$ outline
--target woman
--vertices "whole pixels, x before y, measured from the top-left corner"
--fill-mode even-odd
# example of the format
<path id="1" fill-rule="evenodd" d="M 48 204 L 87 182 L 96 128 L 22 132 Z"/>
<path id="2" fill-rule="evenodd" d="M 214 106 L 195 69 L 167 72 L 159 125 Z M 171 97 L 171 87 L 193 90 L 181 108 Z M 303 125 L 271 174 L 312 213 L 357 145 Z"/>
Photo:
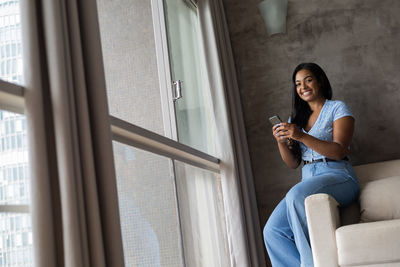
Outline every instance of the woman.
<path id="1" fill-rule="evenodd" d="M 292 77 L 293 83 L 293 106 L 291 123 L 282 123 L 273 126 L 272 131 L 277 142 L 282 159 L 291 168 L 296 168 L 303 162 L 301 182 L 295 185 L 273 211 L 264 229 L 264 241 L 273 267 L 291 267 L 300 266 L 308 267 L 313 266 L 313 262 L 309 239 L 304 202 L 307 196 L 318 193 L 327 193 L 336 199 L 341 206 L 346 206 L 355 200 L 359 193 L 359 185 L 355 174 L 347 157 L 354 130 L 354 119 L 348 107 L 341 101 L 332 101 L 332 90 L 328 79 L 325 73 L 316 63 L 303 63 L 296 67 Z"/>

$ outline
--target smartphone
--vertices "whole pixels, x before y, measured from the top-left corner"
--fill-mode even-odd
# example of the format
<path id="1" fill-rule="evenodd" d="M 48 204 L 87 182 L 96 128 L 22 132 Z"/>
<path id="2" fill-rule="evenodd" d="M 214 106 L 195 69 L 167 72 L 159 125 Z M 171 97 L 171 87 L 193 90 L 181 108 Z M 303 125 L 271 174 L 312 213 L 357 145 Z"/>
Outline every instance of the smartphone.
<path id="1" fill-rule="evenodd" d="M 274 125 L 281 123 L 283 121 L 278 117 L 280 116 L 277 115 L 270 117 L 269 120 L 273 126 Z"/>

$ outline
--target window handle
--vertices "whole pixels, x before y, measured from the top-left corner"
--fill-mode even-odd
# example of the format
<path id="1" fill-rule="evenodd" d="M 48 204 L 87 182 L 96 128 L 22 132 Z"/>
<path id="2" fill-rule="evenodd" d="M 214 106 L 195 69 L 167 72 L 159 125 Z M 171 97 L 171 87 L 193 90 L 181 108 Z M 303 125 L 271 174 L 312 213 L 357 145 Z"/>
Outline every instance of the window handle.
<path id="1" fill-rule="evenodd" d="M 182 98 L 182 83 L 184 83 L 180 80 L 176 80 L 178 81 L 173 81 L 173 89 L 174 93 L 173 100 L 175 101 L 181 98 Z"/>

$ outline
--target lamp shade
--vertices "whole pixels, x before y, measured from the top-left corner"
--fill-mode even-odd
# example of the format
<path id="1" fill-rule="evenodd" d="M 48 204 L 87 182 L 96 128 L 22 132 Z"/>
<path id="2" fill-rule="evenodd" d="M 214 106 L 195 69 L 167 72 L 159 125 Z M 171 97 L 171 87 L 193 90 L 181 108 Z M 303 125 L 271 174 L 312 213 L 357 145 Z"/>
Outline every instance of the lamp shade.
<path id="1" fill-rule="evenodd" d="M 259 5 L 259 9 L 262 16 L 266 25 L 267 31 L 270 36 L 274 34 L 281 33 L 286 33 L 286 26 L 287 6 L 288 0 L 263 0 Z"/>

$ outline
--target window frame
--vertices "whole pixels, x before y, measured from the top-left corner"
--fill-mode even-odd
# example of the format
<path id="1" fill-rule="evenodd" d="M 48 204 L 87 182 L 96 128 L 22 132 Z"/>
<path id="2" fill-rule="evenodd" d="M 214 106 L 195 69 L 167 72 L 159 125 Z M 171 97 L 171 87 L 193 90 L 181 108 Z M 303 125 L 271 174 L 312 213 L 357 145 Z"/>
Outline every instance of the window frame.
<path id="1" fill-rule="evenodd" d="M 0 79 L 0 109 L 7 111 L 16 113 L 20 114 L 24 114 L 25 105 L 24 96 L 24 88 L 21 86 Z M 29 213 L 30 211 L 29 205 L 20 205 L 6 204 L 2 204 L 0 207 L 0 213 Z"/>
<path id="2" fill-rule="evenodd" d="M 173 160 L 178 160 L 200 168 L 208 170 L 216 173 L 220 173 L 220 160 L 217 158 L 176 141 L 135 125 L 110 115 L 112 138 L 113 140 L 162 156 L 164 156 Z"/>
<path id="3" fill-rule="evenodd" d="M 245 220 L 244 211 L 247 207 L 242 207 L 242 191 L 247 188 L 241 188 L 238 170 L 244 167 L 236 162 L 235 142 L 231 128 L 235 127 L 230 119 L 229 114 L 226 116 L 228 120 L 225 134 L 229 148 L 233 153 L 221 156 L 225 163 L 221 164 L 221 160 L 177 142 L 176 132 L 172 126 L 175 119 L 170 111 L 175 109 L 170 100 L 167 104 L 162 104 L 164 118 L 164 122 L 172 121 L 172 124 L 164 123 L 166 137 L 160 136 L 147 130 L 128 123 L 122 123 L 108 114 L 109 118 L 102 114 L 102 118 L 110 121 L 109 127 L 113 136 L 111 142 L 118 139 L 127 142 L 135 147 L 143 146 L 144 150 L 161 155 L 165 153 L 171 159 L 176 159 L 204 169 L 220 172 L 222 176 L 228 175 L 229 179 L 224 182 L 229 194 L 226 201 L 232 202 L 238 209 L 229 215 L 237 215 L 232 219 L 234 226 L 228 229 L 238 229 L 239 231 L 230 243 L 229 247 L 233 246 L 232 252 L 238 252 L 233 257 L 245 256 L 238 262 L 249 262 L 248 255 L 249 246 L 247 238 L 246 223 L 239 224 Z M 16 90 L 12 89 L 11 93 L 6 90 L 5 95 L 16 102 L 9 107 L 21 111 L 26 107 L 27 113 L 27 123 L 35 123 L 35 129 L 29 134 L 29 143 L 34 146 L 30 154 L 31 158 L 43 154 L 47 155 L 42 146 L 46 141 L 46 129 L 44 125 L 45 117 L 42 110 L 35 110 L 35 107 L 40 107 L 44 104 L 41 95 L 45 93 L 40 89 L 42 81 L 40 75 L 33 76 L 30 72 L 23 75 L 28 76 L 29 86 Z M 37 219 L 42 214 L 41 210 L 50 210 L 51 197 L 48 192 L 51 187 L 49 181 L 45 176 L 49 176 L 49 167 L 44 164 L 48 161 L 38 157 L 33 160 L 39 167 L 30 172 L 40 176 L 33 183 L 37 192 L 39 187 L 45 193 L 31 205 L 35 212 L 33 221 L 37 223 Z M 40 70 L 38 60 L 40 56 L 36 53 L 38 49 L 37 37 L 35 33 L 25 32 L 24 38 L 34 41 L 24 48 L 24 58 L 28 58 L 31 68 Z M 168 73 L 165 66 L 169 66 L 168 51 L 162 46 L 161 58 L 164 62 L 164 70 L 157 72 L 162 72 L 163 78 L 159 80 L 169 90 L 163 90 L 167 97 L 162 99 L 172 99 L 172 90 Z M 28 15 L 29 21 L 25 19 L 20 21 L 27 28 L 29 22 L 36 27 L 36 15 L 33 2 L 25 1 L 23 14 Z M 49 240 L 50 236 L 44 236 L 44 229 L 39 232 L 33 232 L 33 236 Z M 158 38 L 166 44 L 166 34 L 156 35 L 156 44 Z M 220 92 L 225 98 L 225 105 L 229 105 L 229 97 Z M 159 12 L 161 0 L 152 0 L 152 7 L 154 2 L 158 2 L 157 8 Z M 162 24 L 165 20 L 158 20 L 158 29 L 162 29 Z M 43 225 L 52 226 L 50 218 Z M 40 249 L 40 260 L 45 253 Z M 12 103 L 8 101 L 2 101 L 0 96 L 0 103 Z M 166 147 L 172 148 L 172 152 L 164 148 Z M 223 108 L 228 112 L 227 106 Z M 245 176 L 242 180 L 249 177 Z"/>
<path id="4" fill-rule="evenodd" d="M 222 177 L 227 175 L 222 169 L 220 159 L 216 157 L 179 142 L 178 137 L 177 122 L 172 84 L 172 79 L 165 13 L 164 0 L 151 0 L 152 15 L 157 64 L 157 68 L 159 80 L 161 106 L 164 129 L 164 135 L 160 135 L 154 132 L 113 116 L 109 113 L 112 137 L 112 141 L 116 141 L 154 154 L 168 158 L 171 163 L 171 175 L 176 178 L 175 161 L 179 161 L 201 169 L 218 174 Z M 179 200 L 177 195 L 176 180 L 175 183 L 175 191 L 178 207 L 179 205 Z M 180 234 L 183 234 L 182 230 L 181 219 L 179 219 Z M 187 0 L 191 4 L 197 7 L 197 3 L 191 0 Z M 224 226 L 228 229 L 227 221 L 223 220 Z M 228 240 L 229 238 L 228 230 L 224 234 Z M 178 217 L 181 217 L 180 211 L 177 209 Z M 227 261 L 231 265 L 231 259 L 227 257 Z M 185 262 L 185 253 L 182 254 L 183 259 Z M 186 251 L 182 243 L 182 251 Z M 231 246 L 229 240 L 227 246 Z M 225 208 L 222 212 L 226 214 Z M 234 149 L 230 147 L 227 149 Z"/>

